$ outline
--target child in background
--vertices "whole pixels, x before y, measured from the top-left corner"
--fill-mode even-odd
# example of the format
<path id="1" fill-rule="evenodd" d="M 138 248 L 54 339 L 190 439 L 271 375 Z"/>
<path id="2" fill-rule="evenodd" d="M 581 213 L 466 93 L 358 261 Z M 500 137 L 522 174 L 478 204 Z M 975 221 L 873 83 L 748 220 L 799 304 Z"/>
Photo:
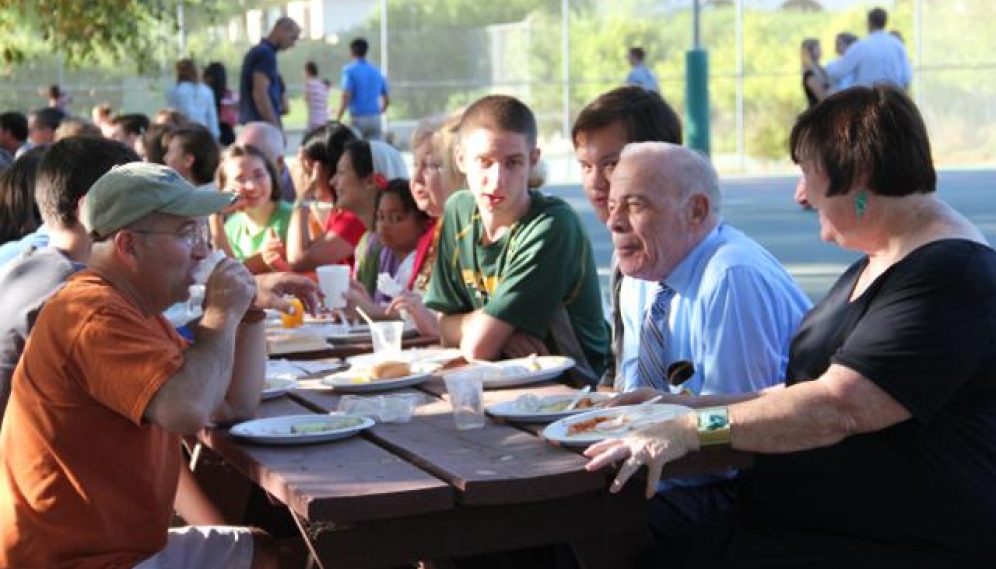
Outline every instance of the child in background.
<path id="1" fill-rule="evenodd" d="M 346 298 L 377 316 L 385 315 L 384 306 L 392 299 L 377 289 L 378 274 L 387 273 L 404 288 L 410 282 L 413 269 L 417 244 L 428 228 L 429 217 L 417 207 L 407 179 L 394 179 L 389 182 L 384 190 L 379 191 L 376 197 L 376 220 L 375 224 L 376 238 L 370 240 L 369 249 L 357 266 L 356 278 Z"/>
<path id="2" fill-rule="evenodd" d="M 317 66 L 313 60 L 305 63 L 305 89 L 304 96 L 306 102 L 308 131 L 329 121 L 328 102 L 329 90 L 328 83 L 319 78 Z"/>

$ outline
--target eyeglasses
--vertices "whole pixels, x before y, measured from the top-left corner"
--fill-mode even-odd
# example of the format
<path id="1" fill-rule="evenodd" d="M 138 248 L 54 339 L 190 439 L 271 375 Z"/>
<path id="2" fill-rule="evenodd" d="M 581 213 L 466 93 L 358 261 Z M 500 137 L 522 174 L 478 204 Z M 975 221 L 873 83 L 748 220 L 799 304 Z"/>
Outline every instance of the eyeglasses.
<path id="1" fill-rule="evenodd" d="M 203 223 L 195 225 L 187 226 L 181 229 L 171 231 L 167 230 L 147 229 L 129 229 L 130 231 L 141 234 L 166 235 L 177 237 L 184 241 L 187 246 L 192 249 L 198 246 L 207 246 L 210 242 L 210 234 L 207 224 Z"/>

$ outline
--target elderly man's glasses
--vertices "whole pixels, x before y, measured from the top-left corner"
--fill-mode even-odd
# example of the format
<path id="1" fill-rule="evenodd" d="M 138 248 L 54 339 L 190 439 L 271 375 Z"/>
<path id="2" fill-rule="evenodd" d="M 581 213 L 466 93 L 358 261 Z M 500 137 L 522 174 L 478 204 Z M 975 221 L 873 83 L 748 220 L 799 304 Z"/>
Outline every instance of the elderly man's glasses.
<path id="1" fill-rule="evenodd" d="M 180 238 L 190 249 L 200 246 L 207 246 L 210 241 L 210 234 L 207 224 L 201 223 L 196 225 L 191 225 L 175 230 L 141 229 L 129 229 L 130 231 L 141 234 L 168 235 Z"/>

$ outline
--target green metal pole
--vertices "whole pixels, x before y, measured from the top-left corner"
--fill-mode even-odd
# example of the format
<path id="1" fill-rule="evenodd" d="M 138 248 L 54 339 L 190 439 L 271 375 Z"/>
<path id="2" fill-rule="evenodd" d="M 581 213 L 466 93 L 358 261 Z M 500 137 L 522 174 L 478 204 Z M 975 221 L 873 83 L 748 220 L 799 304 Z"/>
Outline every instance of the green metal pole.
<path id="1" fill-rule="evenodd" d="M 696 48 L 686 52 L 686 113 L 685 122 L 686 144 L 691 148 L 702 152 L 708 156 L 710 152 L 710 115 L 708 85 L 708 52 L 700 48 Z"/>

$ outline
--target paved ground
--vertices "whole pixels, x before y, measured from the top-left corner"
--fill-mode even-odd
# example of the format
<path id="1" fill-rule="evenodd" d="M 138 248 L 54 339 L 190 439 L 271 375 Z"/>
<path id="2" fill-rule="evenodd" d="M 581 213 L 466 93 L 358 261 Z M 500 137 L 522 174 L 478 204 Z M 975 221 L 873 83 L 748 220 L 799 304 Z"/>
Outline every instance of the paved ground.
<path id="1" fill-rule="evenodd" d="M 813 301 L 820 298 L 846 266 L 857 258 L 856 254 L 819 240 L 817 216 L 812 212 L 801 210 L 792 200 L 797 176 L 730 178 L 721 181 L 724 192 L 723 214 L 726 219 L 768 248 L 789 270 Z M 939 173 L 939 195 L 980 227 L 992 244 L 996 242 L 996 186 L 996 170 L 952 170 Z M 607 273 L 611 251 L 611 244 L 607 230 L 599 224 L 578 185 L 547 185 L 547 191 L 565 198 L 579 211 L 593 241 L 596 260 L 603 274 Z"/>

